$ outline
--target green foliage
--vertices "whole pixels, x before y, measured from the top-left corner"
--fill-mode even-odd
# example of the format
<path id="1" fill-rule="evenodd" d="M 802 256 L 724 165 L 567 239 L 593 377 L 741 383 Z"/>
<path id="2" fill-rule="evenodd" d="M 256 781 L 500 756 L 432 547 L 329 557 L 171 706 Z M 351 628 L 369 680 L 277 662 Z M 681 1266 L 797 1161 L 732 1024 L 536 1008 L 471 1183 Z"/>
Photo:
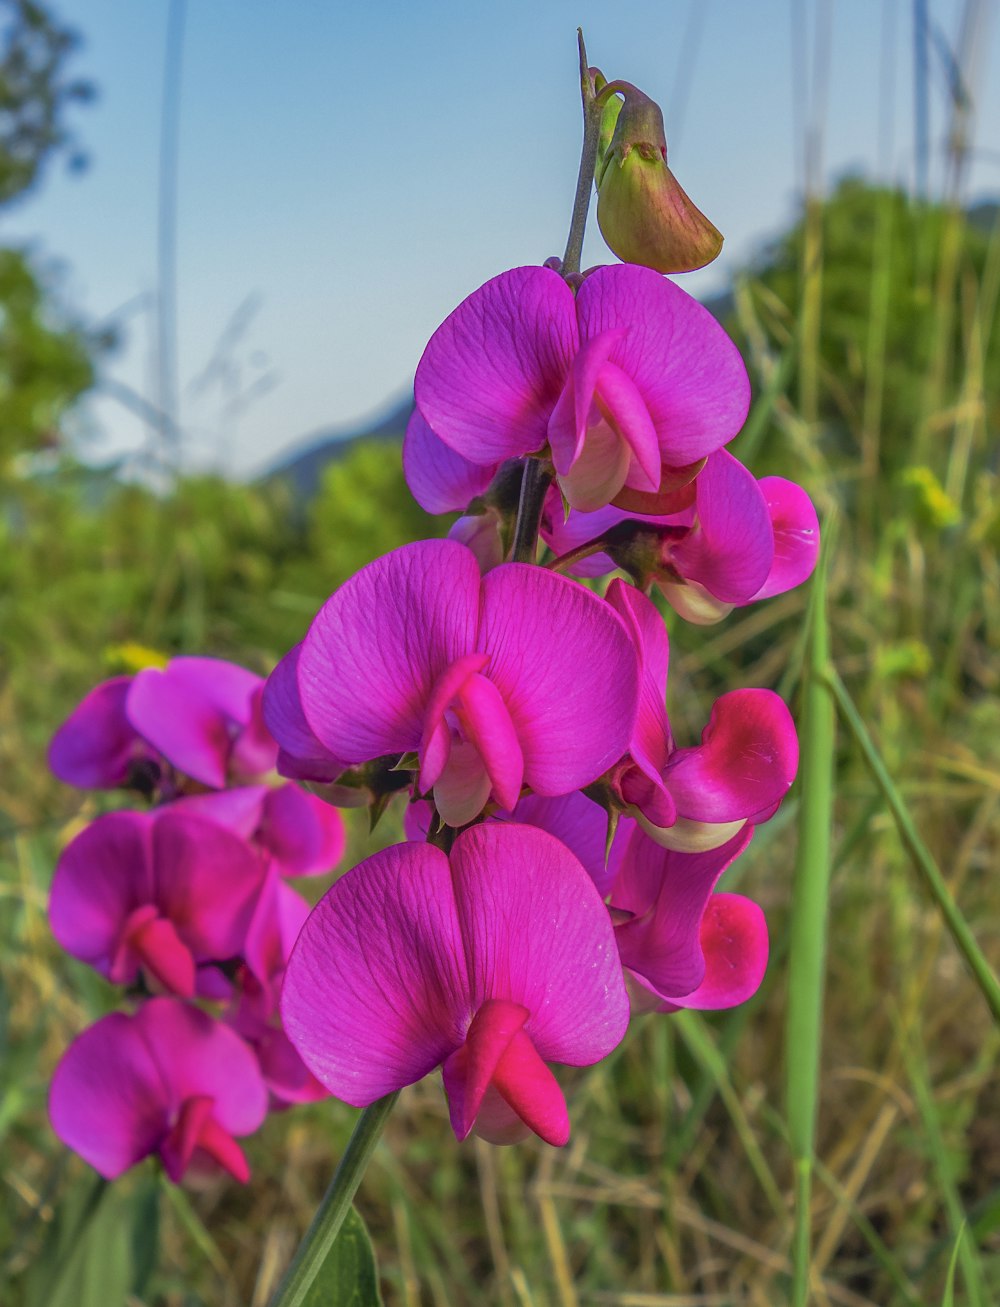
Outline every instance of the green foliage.
<path id="1" fill-rule="evenodd" d="M 76 33 L 58 24 L 46 7 L 34 0 L 0 0 L 0 207 L 33 188 L 51 157 L 68 152 L 70 165 L 79 169 L 85 161 L 64 121 L 67 109 L 73 104 L 91 101 L 95 89 L 89 81 L 67 78 L 65 65 L 80 41 Z"/>
<path id="2" fill-rule="evenodd" d="M 316 1278 L 302 1301 L 302 1307 L 381 1307 L 382 1299 L 379 1291 L 374 1252 L 368 1232 L 359 1213 L 352 1207 L 348 1211 L 337 1237 Z"/>

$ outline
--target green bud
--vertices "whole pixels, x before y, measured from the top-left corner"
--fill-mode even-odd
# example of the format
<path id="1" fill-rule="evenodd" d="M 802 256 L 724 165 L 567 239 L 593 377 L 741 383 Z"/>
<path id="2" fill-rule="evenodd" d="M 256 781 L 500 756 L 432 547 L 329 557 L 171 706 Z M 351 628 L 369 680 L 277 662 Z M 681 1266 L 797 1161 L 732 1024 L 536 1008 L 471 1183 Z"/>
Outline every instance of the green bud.
<path id="1" fill-rule="evenodd" d="M 608 246 L 623 261 L 644 265 L 663 273 L 687 272 L 704 266 L 719 256 L 723 241 L 722 235 L 689 198 L 668 167 L 662 112 L 654 102 L 628 83 L 612 83 L 625 97 L 621 104 L 612 95 L 602 117 L 602 145 L 605 127 L 614 124 L 609 146 L 599 156 L 597 173 L 598 199 L 598 222 Z"/>

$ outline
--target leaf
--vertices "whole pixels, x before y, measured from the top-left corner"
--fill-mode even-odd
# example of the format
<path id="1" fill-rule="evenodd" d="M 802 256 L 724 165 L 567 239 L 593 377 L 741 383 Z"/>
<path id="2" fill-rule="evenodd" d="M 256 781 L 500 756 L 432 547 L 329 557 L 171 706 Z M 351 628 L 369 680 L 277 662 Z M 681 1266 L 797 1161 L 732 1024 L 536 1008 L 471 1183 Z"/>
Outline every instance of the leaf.
<path id="1" fill-rule="evenodd" d="M 964 1221 L 958 1231 L 948 1269 L 944 1293 L 942 1300 L 942 1307 L 954 1307 L 954 1286 L 959 1255 L 966 1230 L 966 1225 Z"/>
<path id="2" fill-rule="evenodd" d="M 381 1307 L 382 1299 L 379 1290 L 374 1251 L 365 1224 L 355 1208 L 351 1207 L 348 1211 L 337 1237 L 313 1282 L 302 1299 L 302 1307 Z"/>

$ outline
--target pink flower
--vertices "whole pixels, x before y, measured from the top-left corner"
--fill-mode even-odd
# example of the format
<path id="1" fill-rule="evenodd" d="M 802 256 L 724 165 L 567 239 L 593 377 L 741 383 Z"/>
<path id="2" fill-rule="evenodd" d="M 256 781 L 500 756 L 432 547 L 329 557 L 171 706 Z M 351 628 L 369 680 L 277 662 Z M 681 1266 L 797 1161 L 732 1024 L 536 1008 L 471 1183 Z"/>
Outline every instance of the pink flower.
<path id="1" fill-rule="evenodd" d="M 509 811 L 517 802 L 524 784 L 543 796 L 565 795 L 593 781 L 625 752 L 634 719 L 637 688 L 637 659 L 623 623 L 605 603 L 576 583 L 524 564 L 504 564 L 481 578 L 474 555 L 458 543 L 445 540 L 414 543 L 375 561 L 346 582 L 319 611 L 295 658 L 276 669 L 280 692 L 268 697 L 268 720 L 285 749 L 299 741 L 309 759 L 319 750 L 350 765 L 412 752 L 418 755 L 420 792 L 431 791 L 446 823 L 457 827 L 470 822 L 490 799 Z"/>
<path id="2" fill-rule="evenodd" d="M 277 787 L 249 786 L 180 798 L 169 805 L 170 811 L 206 819 L 229 829 L 259 849 L 286 876 L 320 875 L 331 871 L 343 855 L 346 839 L 343 819 L 336 809 L 291 782 Z"/>
<path id="3" fill-rule="evenodd" d="M 54 735 L 49 751 L 49 767 L 62 781 L 85 788 L 104 788 L 130 783 L 135 766 L 164 760 L 179 772 L 211 788 L 224 788 L 230 779 L 251 780 L 270 772 L 275 766 L 278 748 L 264 726 L 260 703 L 264 679 L 234 664 L 213 658 L 181 657 L 172 660 L 165 669 L 146 668 L 133 677 L 115 677 L 89 693 Z"/>
<path id="4" fill-rule="evenodd" d="M 725 869 L 746 850 L 752 836 L 752 826 L 747 826 L 718 848 L 696 853 L 683 853 L 660 847 L 639 830 L 633 833 L 609 898 L 621 960 L 628 973 L 634 1010 L 718 1009 L 734 1006 L 753 996 L 762 981 L 768 959 L 768 936 L 764 916 L 758 905 L 740 895 L 712 892 Z"/>
<path id="5" fill-rule="evenodd" d="M 607 602 L 628 621 L 640 657 L 641 681 L 639 709 L 629 749 L 632 761 L 621 764 L 615 779 L 621 799 L 649 836 L 666 847 L 688 853 L 720 847 L 747 822 L 761 822 L 772 816 L 795 776 L 798 762 L 798 741 L 790 713 L 778 695 L 767 689 L 740 689 L 717 698 L 699 746 L 677 749 L 673 740 L 665 707 L 668 666 L 667 636 L 654 605 L 635 588 L 615 579 L 607 591 Z"/>
<path id="6" fill-rule="evenodd" d="M 53 934 L 62 947 L 95 968 L 115 984 L 132 985 L 142 972 L 155 987 L 190 998 L 195 991 L 197 966 L 239 956 L 264 880 L 267 864 L 235 834 L 204 819 L 175 812 L 169 806 L 150 813 L 116 812 L 100 816 L 67 846 L 59 859 L 51 890 L 49 913 Z"/>
<path id="7" fill-rule="evenodd" d="M 572 511 L 565 521 L 559 496 L 551 493 L 542 526 L 543 537 L 556 554 L 564 554 L 617 528 L 622 533 L 624 523 L 644 524 L 605 551 L 580 560 L 570 570 L 580 576 L 600 576 L 619 566 L 634 572 L 643 586 L 654 580 L 673 607 L 688 620 L 703 625 L 719 620 L 737 607 L 790 590 L 810 576 L 818 557 L 819 529 L 815 511 L 807 494 L 793 482 L 770 476 L 759 481 L 724 449 L 710 456 L 690 487 L 690 503 L 667 515 L 634 514 L 609 506 L 591 514 Z"/>
<path id="8" fill-rule="evenodd" d="M 244 1184 L 250 1175 L 246 1160 L 234 1137 L 253 1133 L 261 1124 L 267 1111 L 267 1094 L 253 1053 L 232 1030 L 177 999 L 155 998 L 145 1002 L 133 1016 L 109 1014 L 78 1036 L 56 1067 L 48 1102 L 52 1125 L 58 1137 L 108 1179 L 113 1179 L 147 1156 L 159 1153 L 169 1178 L 177 1184 L 190 1169 L 224 1170 Z"/>
<path id="9" fill-rule="evenodd" d="M 460 1140 L 474 1127 L 493 1142 L 506 1142 L 528 1127 L 548 1142 L 564 1145 L 570 1133 L 563 1095 L 546 1062 L 586 1066 L 606 1056 L 622 1039 L 628 1022 L 628 1003 L 608 913 L 584 868 L 559 840 L 536 828 L 500 822 L 479 824 L 457 836 L 450 858 L 432 845 L 404 844 L 377 853 L 341 878 L 318 905 L 302 931 L 287 968 L 282 1005 L 285 1027 L 307 1065 L 335 1096 L 361 1107 L 442 1067 L 453 1127 Z"/>
<path id="10" fill-rule="evenodd" d="M 742 425 L 749 406 L 749 382 L 737 349 L 709 313 L 673 284 L 646 267 L 618 265 L 595 269 L 575 294 L 558 274 L 543 267 L 519 267 L 492 279 L 466 299 L 433 335 L 416 370 L 415 398 L 422 419 L 409 434 L 404 467 L 421 503 L 444 502 L 432 485 L 438 474 L 453 485 L 462 477 L 472 494 L 480 494 L 499 464 L 509 458 L 549 451 L 563 492 L 573 507 L 589 512 L 630 493 L 657 495 L 674 468 L 691 466 L 732 440 Z M 462 462 L 433 447 L 435 438 Z M 479 476 L 466 463 L 486 470 Z"/>

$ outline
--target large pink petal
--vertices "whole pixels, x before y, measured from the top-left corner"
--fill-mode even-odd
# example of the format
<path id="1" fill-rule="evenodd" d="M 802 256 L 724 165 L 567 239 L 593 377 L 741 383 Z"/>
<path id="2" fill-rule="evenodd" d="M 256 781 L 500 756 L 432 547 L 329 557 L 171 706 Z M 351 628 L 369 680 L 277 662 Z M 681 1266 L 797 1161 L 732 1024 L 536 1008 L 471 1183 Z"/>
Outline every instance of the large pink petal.
<path id="1" fill-rule="evenodd" d="M 480 573 L 473 553 L 461 545 L 445 539 L 409 544 L 369 564 L 345 583 L 320 610 L 301 646 L 298 663 L 299 696 L 307 725 L 326 748 L 351 764 L 419 748 L 426 705 L 439 675 L 457 658 L 474 650 L 478 623 Z"/>
<path id="2" fill-rule="evenodd" d="M 168 1127 L 173 1098 L 135 1019 L 118 1012 L 108 1015 L 79 1035 L 65 1052 L 54 1073 L 49 1094 L 49 1113 L 55 1134 L 106 1178 L 112 1180 L 155 1150 Z"/>
<path id="3" fill-rule="evenodd" d="M 437 437 L 418 409 L 415 409 L 408 423 L 403 443 L 402 456 L 405 479 L 414 499 L 428 513 L 464 512 L 472 500 L 487 490 L 499 464 L 471 463 Z"/>
<path id="4" fill-rule="evenodd" d="M 774 558 L 774 538 L 765 497 L 753 475 L 727 451 L 721 450 L 709 457 L 696 482 L 696 526 L 671 547 L 670 560 L 682 576 L 705 587 L 712 596 L 726 603 L 744 603 L 759 590 L 767 577 Z"/>
<path id="5" fill-rule="evenodd" d="M 157 810 L 152 836 L 154 872 L 157 888 L 157 902 L 162 914 L 171 920 L 198 962 L 224 960 L 241 953 L 267 867 L 263 857 L 229 829 L 203 818 L 176 811 L 168 806 Z"/>
<path id="6" fill-rule="evenodd" d="M 173 682 L 184 687 L 208 700 L 233 723 L 245 726 L 251 719 L 254 696 L 264 682 L 262 677 L 236 664 L 220 659 L 198 656 L 181 656 L 171 660 L 166 669 L 166 676 Z"/>
<path id="7" fill-rule="evenodd" d="M 62 948 L 108 975 L 126 922 L 135 909 L 157 902 L 150 843 L 151 815 L 122 811 L 99 816 L 67 845 L 59 859 L 51 888 L 49 915 L 53 934 Z"/>
<path id="8" fill-rule="evenodd" d="M 560 275 L 542 267 L 521 267 L 495 277 L 461 303 L 431 337 L 416 371 L 415 394 L 417 407 L 438 437 L 463 457 L 486 466 L 541 449 L 547 441 L 547 425 L 579 343 L 572 292 Z"/>
<path id="9" fill-rule="evenodd" d="M 257 842 L 275 859 L 283 875 L 298 876 L 320 875 L 331 871 L 343 856 L 346 843 L 346 832 L 343 819 L 339 812 L 324 801 L 293 784 L 287 784 L 269 790 L 263 805 L 262 821 L 256 834 Z"/>
<path id="10" fill-rule="evenodd" d="M 629 818 L 620 818 L 610 852 L 606 855 L 608 817 L 602 807 L 578 791 L 568 795 L 553 798 L 530 794 L 521 799 L 510 815 L 510 820 L 538 827 L 556 837 L 576 856 L 590 876 L 602 897 L 607 894 L 613 882 L 633 824 Z"/>
<path id="11" fill-rule="evenodd" d="M 131 766 L 140 757 L 155 756 L 127 718 L 125 707 L 132 676 L 121 676 L 105 681 L 90 691 L 55 733 L 49 746 L 48 763 L 51 770 L 64 783 L 83 788 L 115 788 L 127 780 Z"/>
<path id="12" fill-rule="evenodd" d="M 184 796 L 171 802 L 168 811 L 199 817 L 225 827 L 246 840 L 251 840 L 261 823 L 264 803 L 270 791 L 266 785 L 240 786 L 221 791 Z"/>
<path id="13" fill-rule="evenodd" d="M 659 847 L 640 831 L 636 831 L 622 861 L 622 867 L 611 894 L 611 908 L 634 915 L 615 928 L 622 963 L 661 994 L 684 995 L 698 988 L 705 976 L 705 958 L 700 939 L 701 924 L 708 899 L 724 870 L 745 850 L 752 836 L 752 829 L 746 827 L 719 848 L 700 853 L 681 853 Z"/>
<path id="14" fill-rule="evenodd" d="M 778 477 L 761 478 L 759 484 L 766 501 L 774 536 L 774 555 L 771 568 L 763 585 L 752 597 L 757 600 L 783 593 L 802 583 L 813 573 L 818 557 L 820 542 L 819 524 L 815 509 L 807 493 L 795 483 Z"/>
<path id="15" fill-rule="evenodd" d="M 128 716 L 142 736 L 156 747 L 179 771 L 208 786 L 220 789 L 224 787 L 232 744 L 228 718 L 214 700 L 209 697 L 198 676 L 169 675 L 169 670 L 147 668 L 135 675 L 126 700 Z"/>
<path id="16" fill-rule="evenodd" d="M 485 674 L 498 688 L 514 723 L 523 752 L 526 784 L 543 795 L 567 794 L 593 781 L 626 752 L 635 719 L 638 690 L 638 660 L 627 630 L 618 615 L 596 595 L 571 580 L 528 565 L 508 564 L 493 570 L 483 580 L 483 603 L 479 648 L 491 656 Z"/>
<path id="17" fill-rule="evenodd" d="M 503 999 L 523 1006 L 531 1013 L 524 1028 L 542 1060 L 585 1066 L 607 1055 L 623 1038 L 628 1020 L 628 1004 L 610 920 L 595 886 L 580 863 L 561 842 L 539 828 L 497 821 L 473 827 L 458 836 L 451 855 L 455 899 L 470 970 L 473 1011 L 490 999 Z"/>
<path id="18" fill-rule="evenodd" d="M 303 712 L 298 683 L 298 667 L 301 643 L 292 648 L 277 665 L 265 685 L 262 697 L 262 711 L 267 728 L 280 745 L 278 764 L 281 774 L 297 779 L 335 781 L 348 766 L 322 745 L 310 728 Z"/>
<path id="19" fill-rule="evenodd" d="M 428 1074 L 464 1041 L 466 1028 L 475 1010 L 470 1001 L 464 949 L 456 913 L 449 862 L 444 853 L 430 845 L 404 844 L 379 852 L 345 874 L 318 904 L 300 934 L 286 972 L 282 1002 L 284 1027 L 308 1067 L 333 1094 L 359 1107 Z"/>
<path id="20" fill-rule="evenodd" d="M 767 689 L 745 689 L 726 693 L 716 700 L 700 746 L 676 750 L 668 764 L 663 778 L 677 805 L 679 816 L 700 822 L 725 823 L 751 817 L 781 800 L 795 778 L 798 762 L 798 743 L 794 724 L 786 706 L 777 694 Z"/>
<path id="21" fill-rule="evenodd" d="M 749 380 L 738 350 L 709 312 L 668 280 L 649 269 L 631 265 L 614 265 L 600 268 L 586 278 L 577 295 L 576 307 L 581 338 L 585 341 L 605 331 L 625 328 L 609 358 L 635 382 L 657 431 L 663 461 L 677 466 L 693 462 L 722 447 L 737 435 L 746 417 L 750 398 Z"/>
<path id="22" fill-rule="evenodd" d="M 245 781 L 262 777 L 275 770 L 278 754 L 278 745 L 266 725 L 263 714 L 263 694 L 265 682 L 261 678 L 253 691 L 249 706 L 249 719 L 235 735 L 230 759 L 232 771 L 236 777 Z"/>

